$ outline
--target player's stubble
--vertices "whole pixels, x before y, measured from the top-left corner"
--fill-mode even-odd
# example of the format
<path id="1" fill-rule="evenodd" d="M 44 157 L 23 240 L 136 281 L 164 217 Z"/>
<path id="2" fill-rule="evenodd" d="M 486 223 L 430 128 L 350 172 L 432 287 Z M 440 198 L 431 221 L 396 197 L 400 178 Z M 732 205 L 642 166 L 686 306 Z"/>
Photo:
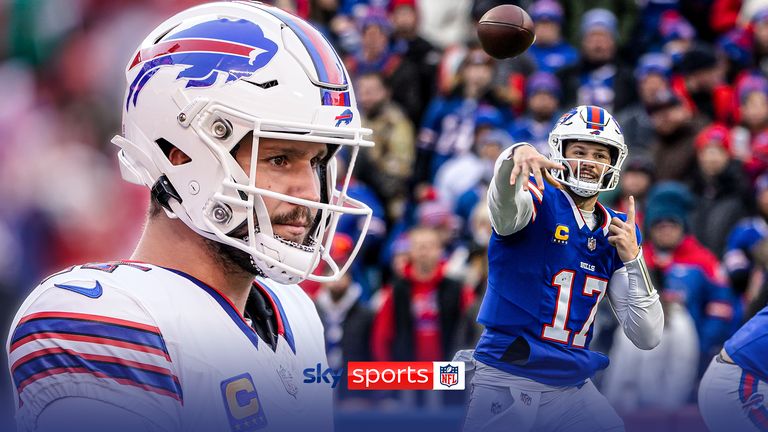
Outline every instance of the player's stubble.
<path id="1" fill-rule="evenodd" d="M 246 252 L 226 244 L 206 238 L 203 238 L 208 253 L 223 270 L 228 273 L 244 273 L 254 276 L 263 276 L 263 273 L 254 262 L 250 254 Z M 272 225 L 289 224 L 296 221 L 309 221 L 307 232 L 300 238 L 289 239 L 276 235 L 276 237 L 284 241 L 296 243 L 300 245 L 310 246 L 315 242 L 312 234 L 316 229 L 318 222 L 318 218 L 312 216 L 312 211 L 307 207 L 299 206 L 286 213 L 278 214 L 270 218 Z M 246 221 L 228 235 L 247 241 L 248 232 Z M 256 232 L 260 231 L 256 221 Z"/>

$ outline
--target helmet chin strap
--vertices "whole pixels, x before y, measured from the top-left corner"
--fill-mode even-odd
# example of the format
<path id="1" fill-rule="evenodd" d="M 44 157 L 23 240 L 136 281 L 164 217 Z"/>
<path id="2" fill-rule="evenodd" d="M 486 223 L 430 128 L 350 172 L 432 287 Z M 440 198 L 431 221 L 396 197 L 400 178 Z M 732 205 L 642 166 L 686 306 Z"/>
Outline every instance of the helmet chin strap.
<path id="1" fill-rule="evenodd" d="M 567 185 L 571 191 L 572 191 L 579 196 L 586 198 L 592 197 L 598 193 L 598 191 L 575 187 L 570 185 Z M 574 182 L 577 180 L 571 175 L 568 181 L 570 182 Z"/>

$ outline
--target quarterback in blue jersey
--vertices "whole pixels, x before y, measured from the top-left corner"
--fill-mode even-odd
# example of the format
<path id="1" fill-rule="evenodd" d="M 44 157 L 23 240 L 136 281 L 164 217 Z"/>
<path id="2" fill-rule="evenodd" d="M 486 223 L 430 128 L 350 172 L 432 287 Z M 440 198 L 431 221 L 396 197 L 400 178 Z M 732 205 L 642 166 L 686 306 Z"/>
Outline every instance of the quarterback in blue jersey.
<path id="1" fill-rule="evenodd" d="M 727 341 L 723 349 L 711 362 L 700 383 L 698 401 L 700 411 L 709 430 L 714 432 L 768 431 L 768 413 L 765 397 L 768 392 L 768 331 L 768 306 L 756 314 Z"/>
<path id="2" fill-rule="evenodd" d="M 603 354 L 589 350 L 593 324 L 599 303 L 606 294 L 626 335 L 640 349 L 652 349 L 660 342 L 663 326 L 662 308 L 642 258 L 633 199 L 627 214 L 620 214 L 596 202 L 598 193 L 616 188 L 627 150 L 620 127 L 609 113 L 597 106 L 578 106 L 561 117 L 549 136 L 550 158 L 545 157 L 525 142 L 508 148 L 497 161 L 488 196 L 493 231 L 489 246 L 489 271 L 488 286 L 477 320 L 486 327 L 474 352 L 475 373 L 465 426 L 465 431 L 488 430 L 549 430 L 594 431 L 623 430 L 623 422 L 590 380 L 596 372 L 608 366 L 608 358 Z M 545 188 L 544 178 L 553 186 Z"/>

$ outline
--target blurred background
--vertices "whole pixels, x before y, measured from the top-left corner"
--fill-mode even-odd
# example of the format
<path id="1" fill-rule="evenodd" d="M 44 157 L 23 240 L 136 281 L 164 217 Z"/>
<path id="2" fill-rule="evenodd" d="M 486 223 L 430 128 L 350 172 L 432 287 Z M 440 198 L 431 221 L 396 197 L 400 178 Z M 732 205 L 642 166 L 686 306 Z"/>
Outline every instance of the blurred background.
<path id="1" fill-rule="evenodd" d="M 768 116 L 768 0 L 582 0 L 578 1 L 412 0 L 277 0 L 270 2 L 310 21 L 326 35 L 342 56 L 353 79 L 364 126 L 373 129 L 376 146 L 358 159 L 350 195 L 371 205 L 375 215 L 364 248 L 350 274 L 335 284 L 304 284 L 324 320 L 330 366 L 337 369 L 354 360 L 449 360 L 458 349 L 473 347 L 481 330 L 474 321 L 486 284 L 486 248 L 491 231 L 484 199 L 496 156 L 514 142 L 527 141 L 548 155 L 547 135 L 560 115 L 574 105 L 597 104 L 612 112 L 622 126 L 630 152 L 618 190 L 600 196 L 604 204 L 625 211 L 629 194 L 638 201 L 645 256 L 662 297 L 667 319 L 662 345 L 650 352 L 640 352 L 619 332 L 607 305 L 598 315 L 591 348 L 610 354 L 612 364 L 594 380 L 626 420 L 628 430 L 673 430 L 703 427 L 695 407 L 696 385 L 708 362 L 734 330 L 768 302 L 764 277 L 768 254 Z M 0 315 L 3 339 L 19 303 L 45 275 L 77 263 L 118 260 L 130 256 L 146 215 L 148 192 L 121 181 L 111 137 L 120 131 L 120 101 L 125 91 L 124 67 L 140 40 L 167 16 L 202 1 L 184 0 L 0 0 Z M 459 431 L 467 392 L 355 393 L 341 388 L 336 390 L 340 430 L 389 429 L 407 423 Z M 515 3 L 527 10 L 536 23 L 536 44 L 519 58 L 500 61 L 486 56 L 476 41 L 475 24 L 486 11 L 500 3 Z M 12 405 L 7 374 L 2 374 L 0 429 L 11 430 Z M 336 254 L 349 253 L 358 225 L 350 220 L 337 239 Z"/>

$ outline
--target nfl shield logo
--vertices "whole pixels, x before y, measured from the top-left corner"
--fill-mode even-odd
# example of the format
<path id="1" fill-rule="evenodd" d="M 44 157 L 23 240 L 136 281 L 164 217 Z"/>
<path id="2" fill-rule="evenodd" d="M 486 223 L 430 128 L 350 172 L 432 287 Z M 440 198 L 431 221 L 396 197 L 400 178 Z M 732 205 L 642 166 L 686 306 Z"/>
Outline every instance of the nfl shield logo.
<path id="1" fill-rule="evenodd" d="M 593 236 L 588 239 L 587 246 L 590 251 L 594 251 L 596 248 L 596 240 Z"/>
<path id="2" fill-rule="evenodd" d="M 281 365 L 277 371 L 280 378 L 286 390 L 289 394 L 295 398 L 298 391 L 298 386 L 297 386 L 291 373 L 286 368 Z"/>
<path id="3" fill-rule="evenodd" d="M 451 387 L 458 384 L 459 380 L 459 370 L 458 366 L 451 366 L 450 364 L 443 367 L 442 365 L 440 368 L 440 384 L 445 385 L 443 386 Z"/>

